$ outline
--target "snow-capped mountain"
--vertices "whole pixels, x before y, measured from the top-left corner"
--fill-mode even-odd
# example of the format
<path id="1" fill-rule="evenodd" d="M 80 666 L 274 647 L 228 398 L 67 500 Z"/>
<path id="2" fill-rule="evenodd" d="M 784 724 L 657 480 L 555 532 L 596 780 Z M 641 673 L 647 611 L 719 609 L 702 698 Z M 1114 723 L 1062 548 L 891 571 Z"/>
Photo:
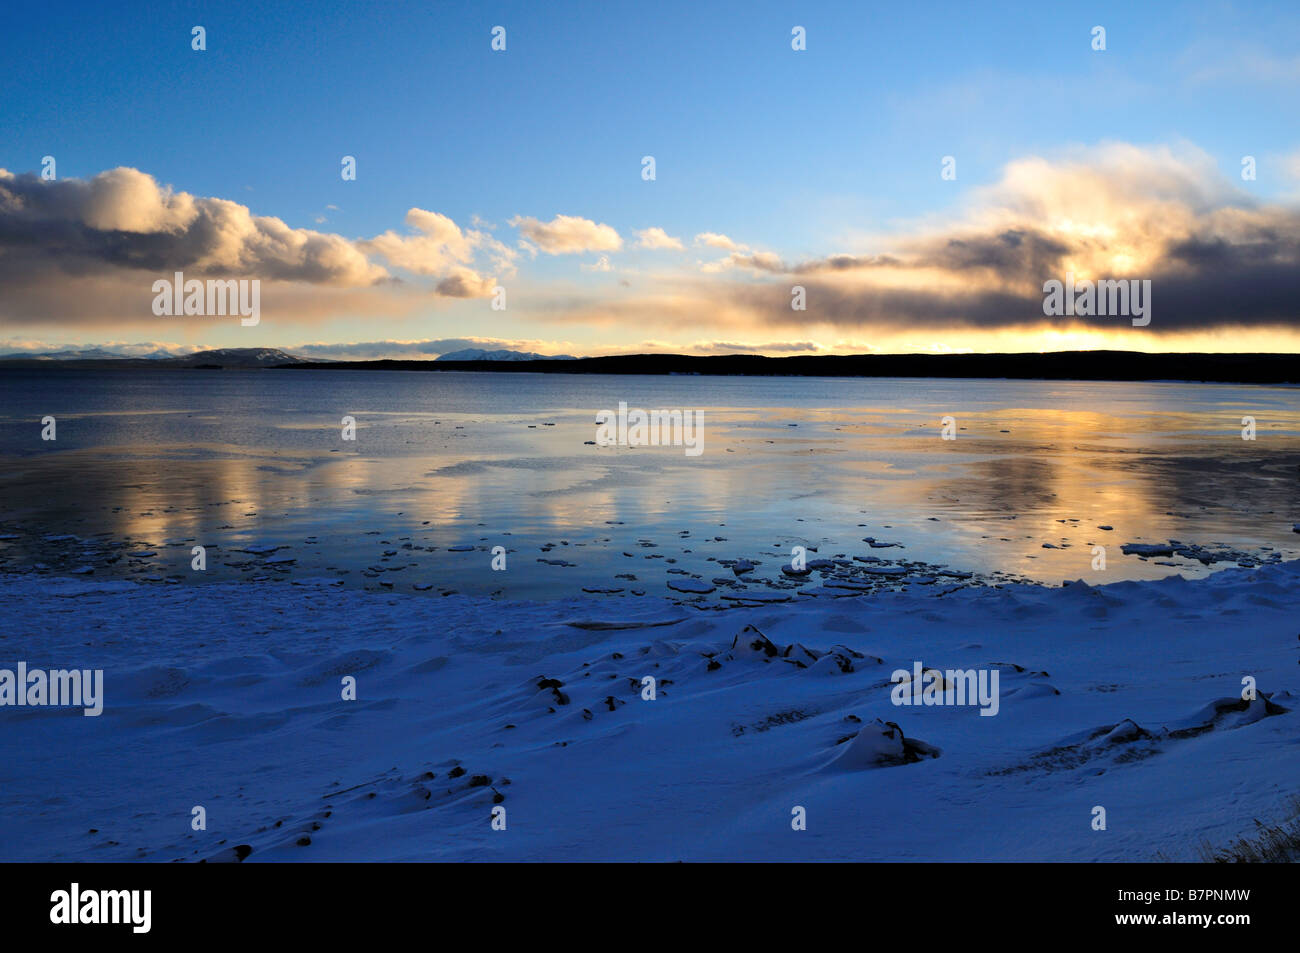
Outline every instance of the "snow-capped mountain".
<path id="1" fill-rule="evenodd" d="M 490 350 L 470 348 L 446 353 L 439 356 L 436 360 L 441 361 L 518 361 L 541 360 L 575 360 L 572 355 L 547 355 L 531 352 L 521 352 L 508 349 Z"/>
<path id="2" fill-rule="evenodd" d="M 57 351 L 37 352 L 28 352 L 24 351 L 0 354 L 0 360 L 108 360 L 125 358 L 144 359 L 167 359 L 179 356 L 161 348 L 145 354 L 125 354 L 99 347 L 80 349 L 71 348 Z"/>
<path id="3" fill-rule="evenodd" d="M 172 361 L 183 366 L 208 365 L 219 365 L 225 367 L 263 367 L 283 364 L 306 363 L 304 359 L 275 348 L 223 348 L 197 352 Z"/>

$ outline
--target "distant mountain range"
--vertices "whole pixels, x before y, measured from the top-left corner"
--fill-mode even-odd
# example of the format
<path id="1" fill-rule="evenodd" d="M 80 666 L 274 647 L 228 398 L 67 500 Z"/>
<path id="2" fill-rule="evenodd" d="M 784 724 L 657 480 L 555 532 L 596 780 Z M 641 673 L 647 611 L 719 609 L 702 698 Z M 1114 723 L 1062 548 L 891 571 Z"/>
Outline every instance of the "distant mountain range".
<path id="1" fill-rule="evenodd" d="M 44 352 L 14 352 L 0 355 L 0 362 L 125 362 L 133 364 L 147 362 L 151 365 L 181 366 L 262 367 L 300 363 L 328 363 L 323 361 L 305 359 L 276 348 L 231 348 L 213 349 L 180 355 L 163 349 L 140 355 L 125 355 L 100 347 Z M 436 361 L 504 361 L 577 360 L 571 355 L 549 355 L 505 349 L 491 350 L 470 348 L 441 354 Z"/>
<path id="2" fill-rule="evenodd" d="M 73 349 L 45 352 L 16 352 L 0 355 L 0 360 L 112 360 L 123 359 L 126 355 L 97 347 L 86 349 Z M 134 359 L 155 360 L 173 358 L 179 356 L 162 348 L 152 352 L 129 356 Z"/>
<path id="3" fill-rule="evenodd" d="M 167 363 L 174 363 L 180 366 L 267 367 L 288 364 L 308 363 L 304 359 L 275 348 L 224 348 L 197 352 L 183 357 L 170 359 Z"/>
<path id="4" fill-rule="evenodd" d="M 19 352 L 0 355 L 0 363 L 10 366 L 23 366 L 37 363 L 71 367 L 114 366 L 250 368 L 305 363 L 305 359 L 274 348 L 230 348 L 214 349 L 179 355 L 162 350 L 139 356 L 125 356 L 100 348 L 39 353 Z"/>
<path id="5" fill-rule="evenodd" d="M 493 350 L 475 349 L 471 348 L 446 353 L 439 356 L 436 360 L 441 361 L 520 361 L 543 360 L 577 360 L 572 355 L 546 355 L 530 352 L 523 352 L 507 349 Z"/>

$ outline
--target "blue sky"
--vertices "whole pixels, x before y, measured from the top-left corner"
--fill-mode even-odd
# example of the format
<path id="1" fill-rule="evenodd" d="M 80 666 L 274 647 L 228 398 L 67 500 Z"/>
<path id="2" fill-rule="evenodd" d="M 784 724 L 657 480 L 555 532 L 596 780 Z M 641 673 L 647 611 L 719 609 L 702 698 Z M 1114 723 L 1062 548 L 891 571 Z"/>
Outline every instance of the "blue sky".
<path id="1" fill-rule="evenodd" d="M 382 4 L 323 2 L 307 4 L 54 4 L 9 20 L 0 41 L 0 167 L 15 173 L 38 171 L 42 155 L 56 156 L 59 179 L 87 179 L 119 165 L 134 168 L 179 191 L 236 202 L 295 228 L 329 231 L 355 241 L 402 228 L 408 208 L 432 209 L 467 229 L 477 216 L 512 247 L 511 217 L 579 216 L 629 235 L 653 225 L 683 239 L 713 231 L 790 260 L 882 250 L 879 237 L 957 214 L 1018 159 L 1119 142 L 1145 148 L 1190 145 L 1232 179 L 1246 153 L 1260 162 L 1248 192 L 1262 202 L 1288 202 L 1297 184 L 1284 170 L 1297 149 L 1300 11 L 1288 4 L 952 4 L 442 3 Z M 541 254 L 526 264 L 528 282 L 558 282 L 563 295 L 597 292 L 610 276 L 581 270 L 569 256 Z M 498 320 L 505 338 L 594 343 L 614 338 L 593 329 L 540 327 L 516 315 Z M 381 324 L 385 333 L 408 340 L 423 334 L 410 315 Z M 37 338 L 87 341 L 87 334 L 41 325 Z M 422 336 L 449 337 L 449 322 L 437 311 Z M 937 169 L 945 154 L 957 158 L 957 181 L 941 181 Z M 334 318 L 328 332 L 342 341 L 359 314 Z M 338 175 L 342 155 L 357 157 L 356 182 Z M 490 50 L 490 29 L 506 26 L 507 51 Z M 207 51 L 190 50 L 190 28 L 206 27 Z M 807 28 L 807 51 L 790 50 L 792 26 Z M 319 336 L 281 326 L 283 345 Z M 640 179 L 643 155 L 656 158 L 657 180 Z M 1105 26 L 1106 51 L 1091 50 L 1090 29 Z M 224 344 L 240 340 L 234 329 L 219 329 Z"/>

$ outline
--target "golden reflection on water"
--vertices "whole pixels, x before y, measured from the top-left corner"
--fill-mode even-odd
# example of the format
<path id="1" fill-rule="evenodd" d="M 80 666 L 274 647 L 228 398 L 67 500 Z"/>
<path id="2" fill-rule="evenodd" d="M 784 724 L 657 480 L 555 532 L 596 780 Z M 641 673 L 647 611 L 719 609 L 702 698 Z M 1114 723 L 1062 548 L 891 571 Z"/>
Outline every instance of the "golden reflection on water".
<path id="1" fill-rule="evenodd" d="M 510 533 L 521 542 L 563 534 L 587 541 L 611 538 L 611 550 L 643 536 L 664 544 L 723 536 L 739 556 L 790 539 L 823 540 L 834 552 L 871 553 L 861 538 L 896 539 L 908 548 L 873 551 L 882 558 L 918 558 L 1057 581 L 1088 576 L 1092 545 L 1102 544 L 1121 574 L 1148 576 L 1171 572 L 1119 556 L 1118 544 L 1141 539 L 1291 546 L 1290 525 L 1299 519 L 1300 412 L 1273 408 L 1257 414 L 1258 439 L 1245 442 L 1237 408 L 1208 413 L 1099 400 L 1097 406 L 955 409 L 957 439 L 941 440 L 939 413 L 891 408 L 820 408 L 706 409 L 705 454 L 688 458 L 681 447 L 595 447 L 593 414 L 369 414 L 351 444 L 317 421 L 277 421 L 286 445 L 250 447 L 229 441 L 100 447 L 13 458 L 0 477 L 8 517 L 86 535 L 100 533 L 146 541 L 173 539 L 276 539 L 411 526 L 471 540 Z"/>

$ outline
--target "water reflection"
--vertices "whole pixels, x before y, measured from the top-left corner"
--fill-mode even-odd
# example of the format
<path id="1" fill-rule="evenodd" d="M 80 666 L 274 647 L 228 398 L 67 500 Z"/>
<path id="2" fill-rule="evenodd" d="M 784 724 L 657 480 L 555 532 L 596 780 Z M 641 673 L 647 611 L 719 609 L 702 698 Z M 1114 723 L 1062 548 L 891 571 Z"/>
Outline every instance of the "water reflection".
<path id="1" fill-rule="evenodd" d="M 445 588 L 537 597 L 633 574 L 628 584 L 660 588 L 673 567 L 708 576 L 720 572 L 711 558 L 781 558 L 794 543 L 818 546 L 819 552 L 904 557 L 976 570 L 1010 572 L 1052 583 L 1091 575 L 1091 546 L 1111 547 L 1107 579 L 1160 577 L 1175 569 L 1119 555 L 1119 543 L 1170 539 L 1297 552 L 1292 526 L 1300 518 L 1300 399 L 1287 389 L 1091 383 L 814 381 L 795 387 L 781 380 L 512 377 L 504 392 L 496 375 L 264 373 L 208 376 L 169 372 L 84 376 L 63 371 L 22 378 L 0 375 L 3 529 L 0 557 L 10 569 L 84 560 L 102 574 L 124 573 L 191 581 L 187 541 L 203 542 L 221 553 L 203 580 L 245 577 L 250 570 L 234 552 L 251 543 L 291 546 L 294 575 L 347 570 L 347 583 L 372 584 L 363 573 L 377 561 L 410 558 L 409 574 Z M 618 402 L 705 410 L 705 455 L 687 458 L 679 447 L 591 447 L 595 411 Z M 43 539 L 69 533 L 161 548 L 153 563 L 107 557 L 102 544 Z M 41 446 L 34 424 L 49 408 L 65 414 L 57 446 Z M 513 549 L 510 572 L 488 572 L 486 550 L 499 543 Z M 1252 411 L 1260 423 L 1257 441 L 1241 440 L 1240 417 Z M 938 420 L 947 413 L 958 419 L 957 440 L 941 440 Z M 344 414 L 358 419 L 357 441 L 339 439 Z M 872 551 L 865 537 L 902 543 L 903 548 Z M 447 547 L 471 544 L 482 549 L 452 554 Z"/>

